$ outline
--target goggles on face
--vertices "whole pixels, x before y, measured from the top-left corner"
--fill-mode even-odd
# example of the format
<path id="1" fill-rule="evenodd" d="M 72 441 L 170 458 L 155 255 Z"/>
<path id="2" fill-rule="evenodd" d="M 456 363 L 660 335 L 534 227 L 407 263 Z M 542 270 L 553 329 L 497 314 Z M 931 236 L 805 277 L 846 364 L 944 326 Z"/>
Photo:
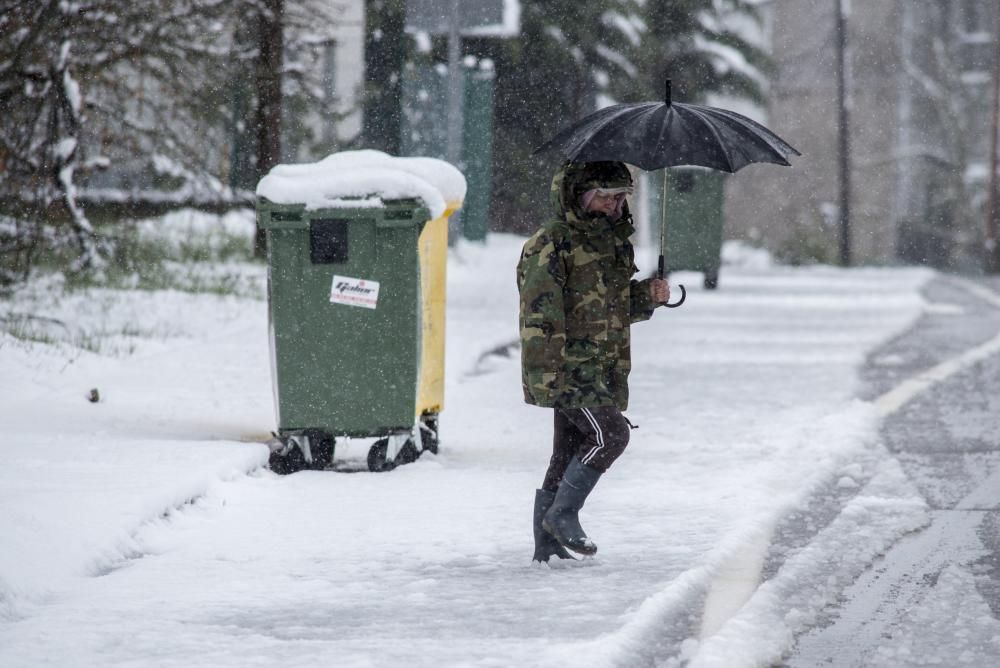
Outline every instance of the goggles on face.
<path id="1" fill-rule="evenodd" d="M 594 189 L 596 194 L 602 196 L 633 195 L 634 189 L 631 185 L 626 187 L 608 188 L 601 188 L 599 187 Z"/>

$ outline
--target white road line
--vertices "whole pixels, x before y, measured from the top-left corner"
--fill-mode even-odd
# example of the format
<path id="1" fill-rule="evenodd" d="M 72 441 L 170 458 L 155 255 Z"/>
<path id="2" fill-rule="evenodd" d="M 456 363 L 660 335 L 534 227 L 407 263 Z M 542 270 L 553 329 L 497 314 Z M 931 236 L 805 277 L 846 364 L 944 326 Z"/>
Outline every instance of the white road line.
<path id="1" fill-rule="evenodd" d="M 947 303 L 928 303 L 923 309 L 925 313 L 929 313 L 937 315 L 959 315 L 964 314 L 965 310 L 959 305 Z"/>
<path id="2" fill-rule="evenodd" d="M 761 575 L 779 516 L 764 519 L 757 530 L 753 531 L 745 544 L 740 547 L 738 553 L 725 560 L 714 573 L 704 602 L 699 639 L 704 640 L 714 635 L 748 602 L 761 584 Z"/>
<path id="3" fill-rule="evenodd" d="M 963 354 L 939 364 L 907 380 L 875 400 L 875 406 L 881 417 L 885 417 L 893 413 L 915 397 L 942 381 L 999 351 L 1000 351 L 1000 332 L 994 338 L 973 348 L 966 350 Z M 964 281 L 955 281 L 955 284 L 1000 308 L 1000 295 L 982 286 Z"/>
<path id="4" fill-rule="evenodd" d="M 983 344 L 968 350 L 960 356 L 943 362 L 920 374 L 905 381 L 890 391 L 879 397 L 874 403 L 880 415 L 884 417 L 893 413 L 919 394 L 929 389 L 936 384 L 995 353 L 1000 351 L 1000 333 L 992 339 Z"/>
<path id="5" fill-rule="evenodd" d="M 991 289 L 981 285 L 964 280 L 952 280 L 954 284 L 966 290 L 999 308 L 1000 308 L 1000 295 Z"/>

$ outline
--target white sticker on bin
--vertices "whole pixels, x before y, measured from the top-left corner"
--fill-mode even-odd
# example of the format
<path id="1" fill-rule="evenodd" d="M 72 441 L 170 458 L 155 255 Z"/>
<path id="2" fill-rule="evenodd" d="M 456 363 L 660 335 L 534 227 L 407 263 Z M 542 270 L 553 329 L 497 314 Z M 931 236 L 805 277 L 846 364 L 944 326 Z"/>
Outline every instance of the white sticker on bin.
<path id="1" fill-rule="evenodd" d="M 329 302 L 373 309 L 377 307 L 380 282 L 336 275 L 333 279 Z"/>

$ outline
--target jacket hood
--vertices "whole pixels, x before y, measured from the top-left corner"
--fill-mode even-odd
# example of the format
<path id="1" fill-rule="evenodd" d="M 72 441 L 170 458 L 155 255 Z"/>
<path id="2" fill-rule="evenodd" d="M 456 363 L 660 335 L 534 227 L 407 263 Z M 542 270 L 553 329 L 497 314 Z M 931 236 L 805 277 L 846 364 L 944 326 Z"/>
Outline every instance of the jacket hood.
<path id="1" fill-rule="evenodd" d="M 583 193 L 594 188 L 611 188 L 630 187 L 634 184 L 630 173 L 625 163 L 614 161 L 598 161 L 581 163 L 567 162 L 557 171 L 553 178 L 550 193 L 550 201 L 559 217 L 569 222 L 590 220 L 596 217 L 604 217 L 586 213 L 581 209 L 580 199 Z M 628 218 L 627 207 L 620 221 Z"/>

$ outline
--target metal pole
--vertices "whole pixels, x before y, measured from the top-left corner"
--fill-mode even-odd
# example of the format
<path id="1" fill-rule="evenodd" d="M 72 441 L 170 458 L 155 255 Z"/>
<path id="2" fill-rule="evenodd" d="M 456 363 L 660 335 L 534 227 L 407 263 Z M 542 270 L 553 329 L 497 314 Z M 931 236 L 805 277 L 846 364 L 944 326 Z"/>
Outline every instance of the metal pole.
<path id="1" fill-rule="evenodd" d="M 462 149 L 462 95 L 463 91 L 462 80 L 460 20 L 460 0 L 451 0 L 450 5 L 448 40 L 448 89 L 447 110 L 446 161 L 460 168 Z M 454 245 L 462 234 L 461 214 L 457 212 L 450 216 L 448 224 L 448 245 Z"/>
<path id="2" fill-rule="evenodd" d="M 668 175 L 668 171 L 665 167 L 663 170 L 663 185 L 661 193 L 660 246 L 659 247 L 658 270 L 658 278 L 663 279 L 665 274 L 666 233 L 667 215 Z M 671 78 L 665 79 L 664 102 L 668 107 L 672 104 L 672 91 Z"/>
<path id="3" fill-rule="evenodd" d="M 986 213 L 984 244 L 984 268 L 987 273 L 1000 273 L 1000 246 L 998 246 L 998 229 L 1000 222 L 1000 185 L 998 181 L 998 143 L 1000 143 L 1000 7 L 993 6 L 993 61 L 992 84 L 992 114 L 990 148 L 990 173 L 988 183 L 988 201 Z"/>
<path id="4" fill-rule="evenodd" d="M 459 0 L 451 0 L 450 7 L 448 42 L 448 88 L 447 141 L 446 154 L 448 162 L 457 166 L 461 156 L 461 101 L 462 83 L 461 58 L 460 11 Z"/>
<path id="5" fill-rule="evenodd" d="M 661 205 L 660 252 L 658 262 L 657 278 L 663 279 L 666 272 L 665 264 L 666 242 L 667 206 L 668 184 L 668 171 L 665 167 L 663 170 L 663 185 Z M 686 290 L 683 284 L 678 284 L 681 294 L 680 299 L 673 303 L 665 303 L 666 308 L 676 308 L 682 305 L 686 299 Z M 668 101 L 669 99 L 669 81 L 668 83 Z"/>
<path id="6" fill-rule="evenodd" d="M 663 168 L 663 187 L 661 193 L 661 208 L 660 231 L 659 255 L 658 262 L 658 278 L 663 279 L 665 272 L 666 233 L 668 174 L 667 169 Z"/>
<path id="7" fill-rule="evenodd" d="M 851 152 L 849 126 L 850 93 L 848 87 L 847 28 L 843 0 L 834 0 L 835 10 L 836 75 L 837 81 L 838 111 L 837 123 L 838 131 L 839 211 L 840 232 L 839 247 L 841 264 L 848 267 L 851 263 L 851 217 L 850 212 L 851 176 L 850 172 Z"/>

